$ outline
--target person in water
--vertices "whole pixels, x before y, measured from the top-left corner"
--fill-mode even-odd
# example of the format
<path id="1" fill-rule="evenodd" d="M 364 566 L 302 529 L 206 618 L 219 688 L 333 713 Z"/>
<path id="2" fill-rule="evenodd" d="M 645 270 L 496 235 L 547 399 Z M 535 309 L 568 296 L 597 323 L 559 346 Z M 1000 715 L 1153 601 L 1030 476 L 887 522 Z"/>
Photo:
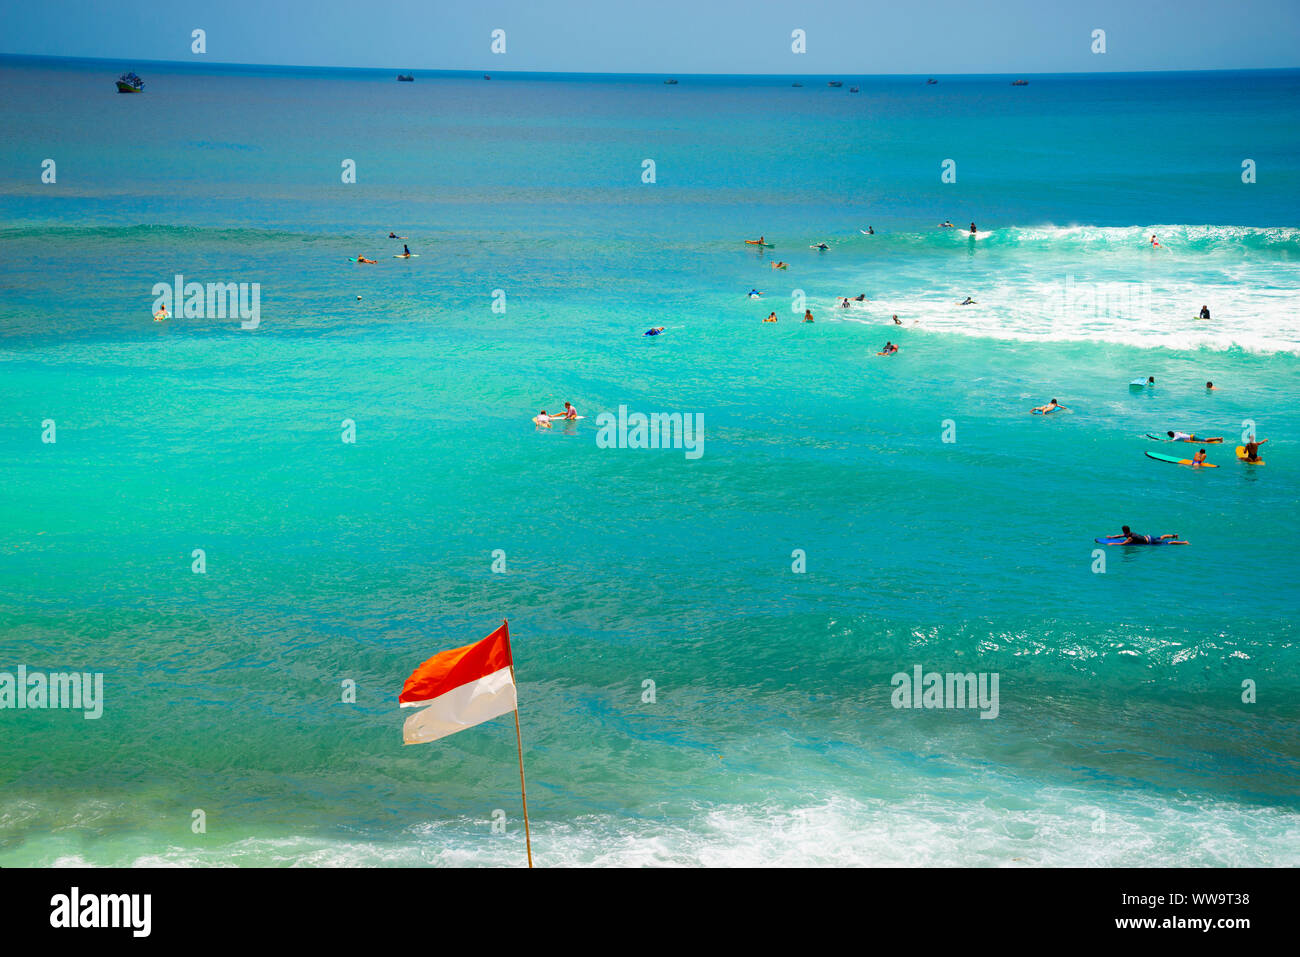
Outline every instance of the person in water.
<path id="1" fill-rule="evenodd" d="M 803 318 L 803 322 L 808 323 L 815 321 L 812 313 L 810 309 L 806 309 L 805 314 Z"/>
<path id="2" fill-rule="evenodd" d="M 407 244 L 404 243 L 403 249 L 404 251 L 404 256 L 409 257 L 412 255 Z"/>
<path id="3" fill-rule="evenodd" d="M 1147 384 L 1152 386 L 1155 384 L 1155 380 L 1154 376 L 1148 376 Z"/>
<path id="4" fill-rule="evenodd" d="M 783 261 L 778 261 L 770 264 L 772 269 L 783 269 L 787 268 L 788 264 Z"/>
<path id="5" fill-rule="evenodd" d="M 902 325 L 901 321 L 895 313 L 892 317 L 893 324 L 901 326 Z"/>
<path id="6" fill-rule="evenodd" d="M 828 245 L 822 242 L 812 247 L 821 250 L 826 250 L 830 248 Z"/>
<path id="7" fill-rule="evenodd" d="M 762 294 L 757 290 L 752 287 L 748 295 L 751 298 L 761 298 Z"/>
<path id="8" fill-rule="evenodd" d="M 775 311 L 772 311 L 766 319 L 762 320 L 765 323 L 774 323 L 778 321 L 778 318 Z"/>
<path id="9" fill-rule="evenodd" d="M 969 232 L 973 235 L 977 233 L 976 223 L 971 222 Z"/>
<path id="10" fill-rule="evenodd" d="M 878 355 L 891 355 L 895 353 L 899 350 L 898 346 L 893 344 L 890 340 L 885 345 Z"/>
<path id="11" fill-rule="evenodd" d="M 387 238 L 391 238 L 395 239 L 399 238 L 395 233 L 390 231 L 389 237 Z"/>
<path id="12" fill-rule="evenodd" d="M 1142 545 L 1153 544 L 1158 541 L 1174 540 L 1178 538 L 1177 533 L 1161 535 L 1156 537 L 1133 533 L 1128 525 L 1122 527 L 1121 537 L 1125 538 L 1124 544 Z"/>
<path id="13" fill-rule="evenodd" d="M 1198 468 L 1207 461 L 1207 457 L 1206 448 L 1201 448 L 1192 458 L 1192 468 Z"/>
<path id="14" fill-rule="evenodd" d="M 1214 385 L 1212 381 L 1207 381 L 1205 388 L 1209 391 L 1217 391 L 1217 389 Z"/>
<path id="15" fill-rule="evenodd" d="M 573 407 L 570 402 L 566 401 L 564 404 L 564 411 L 556 417 L 562 419 L 571 421 L 577 419 L 578 415 L 576 408 Z"/>
<path id="16" fill-rule="evenodd" d="M 1068 410 L 1068 408 L 1058 403 L 1058 399 L 1054 398 L 1047 404 L 1033 409 L 1030 412 L 1035 413 L 1045 414 L 1059 409 Z"/>
<path id="17" fill-rule="evenodd" d="M 1153 247 L 1160 247 L 1161 245 L 1158 240 L 1154 233 L 1150 238 L 1150 245 Z"/>
<path id="18" fill-rule="evenodd" d="M 1202 305 L 1199 315 L 1199 319 L 1206 320 L 1212 319 L 1207 305 Z"/>
<path id="19" fill-rule="evenodd" d="M 551 428 L 551 418 L 543 408 L 533 420 L 538 427 Z"/>
<path id="20" fill-rule="evenodd" d="M 940 228 L 955 228 L 953 223 L 949 221 L 944 221 L 943 223 L 939 224 Z"/>
<path id="21" fill-rule="evenodd" d="M 642 334 L 645 336 L 657 336 L 661 334 L 665 329 L 665 327 L 653 327 Z"/>
<path id="22" fill-rule="evenodd" d="M 1182 431 L 1167 431 L 1167 434 L 1172 441 L 1181 442 L 1193 442 L 1197 440 L 1194 434 Z"/>
<path id="23" fill-rule="evenodd" d="M 861 293 L 856 297 L 854 297 L 855 301 L 864 302 L 868 301 L 865 293 Z"/>
<path id="24" fill-rule="evenodd" d="M 358 263 L 376 264 L 376 260 L 367 259 L 362 255 L 358 254 L 356 258 Z"/>
<path id="25" fill-rule="evenodd" d="M 965 300 L 959 304 L 964 305 L 973 304 L 977 304 L 975 300 L 971 297 L 967 296 Z"/>
<path id="26" fill-rule="evenodd" d="M 160 310 L 153 315 L 153 319 L 160 322 L 169 319 L 169 313 L 164 305 Z"/>
<path id="27" fill-rule="evenodd" d="M 868 228 L 867 234 L 870 235 L 874 235 L 874 228 L 870 226 Z"/>
<path id="28" fill-rule="evenodd" d="M 1257 464 L 1260 460 L 1258 453 L 1259 446 L 1266 443 L 1268 439 L 1256 441 L 1253 435 L 1252 439 L 1244 444 L 1244 450 L 1246 454 L 1244 461 Z"/>

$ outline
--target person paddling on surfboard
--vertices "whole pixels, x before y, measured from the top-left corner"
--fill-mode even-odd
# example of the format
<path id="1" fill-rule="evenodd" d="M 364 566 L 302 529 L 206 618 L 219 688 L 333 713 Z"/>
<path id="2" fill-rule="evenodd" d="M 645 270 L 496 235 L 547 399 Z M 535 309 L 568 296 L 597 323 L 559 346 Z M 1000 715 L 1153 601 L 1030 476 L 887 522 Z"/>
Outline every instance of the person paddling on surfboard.
<path id="1" fill-rule="evenodd" d="M 775 311 L 772 311 L 766 319 L 762 320 L 765 323 L 773 323 L 778 322 L 778 318 Z"/>
<path id="2" fill-rule="evenodd" d="M 543 408 L 533 420 L 538 427 L 551 428 L 551 418 Z"/>
<path id="3" fill-rule="evenodd" d="M 1121 537 L 1125 538 L 1123 544 L 1144 545 L 1154 544 L 1159 541 L 1170 541 L 1178 539 L 1177 533 L 1155 536 L 1143 535 L 1132 532 L 1129 526 L 1126 525 L 1122 527 Z"/>
<path id="4" fill-rule="evenodd" d="M 1200 468 L 1202 464 L 1206 462 L 1207 458 L 1206 448 L 1201 448 L 1193 457 L 1191 461 L 1191 466 L 1194 468 Z"/>
<path id="5" fill-rule="evenodd" d="M 892 355 L 898 351 L 899 347 L 888 340 L 884 348 L 876 355 L 887 356 Z"/>
<path id="6" fill-rule="evenodd" d="M 1047 414 L 1058 409 L 1068 410 L 1068 408 L 1059 404 L 1056 398 L 1053 398 L 1048 404 L 1031 409 L 1031 413 L 1043 414 Z"/>
<path id="7" fill-rule="evenodd" d="M 665 327 L 653 327 L 642 334 L 645 336 L 658 336 L 664 331 Z"/>

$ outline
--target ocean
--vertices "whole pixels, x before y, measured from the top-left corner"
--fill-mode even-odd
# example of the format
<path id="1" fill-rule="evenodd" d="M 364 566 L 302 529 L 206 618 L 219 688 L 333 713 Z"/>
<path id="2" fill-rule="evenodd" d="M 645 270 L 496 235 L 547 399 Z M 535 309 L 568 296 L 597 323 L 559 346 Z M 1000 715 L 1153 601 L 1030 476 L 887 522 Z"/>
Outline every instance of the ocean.
<path id="1" fill-rule="evenodd" d="M 103 673 L 103 713 L 0 708 L 0 865 L 523 865 L 514 729 L 505 717 L 430 745 L 403 747 L 397 693 L 416 664 L 511 622 L 537 865 L 1294 866 L 1300 863 L 1300 653 L 1297 649 L 1297 373 L 1300 369 L 1300 72 L 1007 77 L 836 77 L 679 77 L 481 75 L 234 68 L 1 58 L 0 76 L 25 95 L 0 100 L 0 670 Z M 607 448 L 597 416 L 620 410 L 702 415 L 703 450 Z M 151 322 L 156 297 L 176 280 L 257 285 L 257 327 L 212 312 Z M 998 708 L 896 708 L 895 677 L 922 671 L 997 676 Z M 1148 440 L 1173 428 L 1224 438 L 1199 472 L 1144 456 L 1200 448 Z M 1102 548 L 1093 541 L 1124 526 L 1190 541 L 1184 548 Z M 530 419 L 569 400 L 586 419 L 545 431 Z M 116 94 L 112 80 L 133 65 L 148 84 L 140 96 Z M 1266 466 L 1244 466 L 1232 451 L 1253 430 Z M 1055 396 L 1069 412 L 1027 414 Z"/>

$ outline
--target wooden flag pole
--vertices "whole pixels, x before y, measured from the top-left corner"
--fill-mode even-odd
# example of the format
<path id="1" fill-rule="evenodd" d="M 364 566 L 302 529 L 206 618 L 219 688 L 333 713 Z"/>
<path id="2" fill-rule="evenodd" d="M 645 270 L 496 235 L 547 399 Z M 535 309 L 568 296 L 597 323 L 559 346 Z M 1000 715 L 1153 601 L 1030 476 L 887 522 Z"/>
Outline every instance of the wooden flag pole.
<path id="1" fill-rule="evenodd" d="M 517 686 L 513 664 L 510 665 L 512 683 L 516 690 L 516 707 L 514 711 L 520 776 L 522 805 L 525 831 L 528 866 L 531 870 L 533 864 L 531 853 L 531 841 L 527 805 L 524 766 L 522 751 L 522 743 L 517 702 Z M 508 622 L 503 622 L 507 628 L 508 636 Z"/>

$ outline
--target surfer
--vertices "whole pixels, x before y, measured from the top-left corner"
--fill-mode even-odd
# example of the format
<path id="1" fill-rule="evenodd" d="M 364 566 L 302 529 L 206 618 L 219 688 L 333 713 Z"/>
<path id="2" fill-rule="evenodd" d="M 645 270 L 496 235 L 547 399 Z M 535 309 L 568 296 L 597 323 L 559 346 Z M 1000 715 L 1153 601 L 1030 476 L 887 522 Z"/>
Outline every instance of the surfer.
<path id="1" fill-rule="evenodd" d="M 751 298 L 761 298 L 762 294 L 757 290 L 752 287 L 748 295 Z"/>
<path id="2" fill-rule="evenodd" d="M 868 301 L 866 294 L 862 293 L 853 299 L 858 302 L 864 302 Z"/>
<path id="3" fill-rule="evenodd" d="M 867 235 L 874 235 L 874 228 L 870 226 L 869 226 L 867 231 L 866 232 Z"/>
<path id="4" fill-rule="evenodd" d="M 1126 539 L 1122 544 L 1143 545 L 1154 544 L 1159 541 L 1171 541 L 1178 538 L 1177 533 L 1154 536 L 1145 535 L 1133 533 L 1129 526 L 1126 525 L 1122 527 L 1121 537 Z"/>
<path id="5" fill-rule="evenodd" d="M 775 311 L 772 311 L 766 319 L 762 320 L 765 323 L 774 323 L 778 321 L 778 319 Z"/>
<path id="6" fill-rule="evenodd" d="M 1207 381 L 1205 388 L 1209 391 L 1217 391 L 1217 389 L 1211 381 Z"/>
<path id="7" fill-rule="evenodd" d="M 407 244 L 404 243 L 403 248 L 404 251 L 403 256 L 409 257 L 412 255 Z"/>
<path id="8" fill-rule="evenodd" d="M 653 327 L 642 334 L 645 336 L 659 336 L 665 329 L 665 327 Z"/>
<path id="9" fill-rule="evenodd" d="M 543 408 L 533 420 L 538 427 L 551 428 L 551 418 Z"/>
<path id="10" fill-rule="evenodd" d="M 971 222 L 969 231 L 971 235 L 975 235 L 977 232 L 976 224 L 973 222 Z"/>
<path id="11" fill-rule="evenodd" d="M 803 322 L 810 323 L 815 321 L 812 313 L 810 309 L 806 309 L 805 314 L 803 318 Z"/>
<path id="12" fill-rule="evenodd" d="M 1244 461 L 1251 463 L 1258 463 L 1260 460 L 1258 453 L 1259 446 L 1266 443 L 1267 439 L 1258 441 L 1252 436 L 1251 441 L 1245 443 L 1243 447 L 1245 452 Z"/>
<path id="13" fill-rule="evenodd" d="M 971 297 L 967 296 L 965 300 L 959 304 L 962 305 L 977 304 L 975 300 Z"/>
<path id="14" fill-rule="evenodd" d="M 810 247 L 821 250 L 827 250 L 830 248 L 825 242 L 821 242 Z"/>
<path id="15" fill-rule="evenodd" d="M 1192 458 L 1191 463 L 1193 468 L 1200 468 L 1202 464 L 1206 462 L 1207 458 L 1206 448 L 1201 448 Z"/>
<path id="16" fill-rule="evenodd" d="M 1030 413 L 1047 414 L 1058 409 L 1063 409 L 1068 411 L 1068 407 L 1059 404 L 1057 399 L 1053 397 L 1048 404 L 1032 409 Z"/>
<path id="17" fill-rule="evenodd" d="M 1182 431 L 1166 431 L 1172 441 L 1181 442 L 1192 442 L 1197 441 L 1194 434 Z"/>
<path id="18" fill-rule="evenodd" d="M 939 228 L 955 228 L 953 223 L 949 221 L 945 221 L 939 224 Z"/>
<path id="19" fill-rule="evenodd" d="M 359 254 L 358 255 L 355 260 L 359 263 L 372 264 L 376 264 L 377 261 L 365 258 L 365 257 Z"/>
<path id="20" fill-rule="evenodd" d="M 1201 309 L 1199 314 L 1199 318 L 1203 320 L 1207 320 L 1211 319 L 1211 315 L 1207 305 L 1203 305 Z"/>
<path id="21" fill-rule="evenodd" d="M 578 414 L 576 408 L 573 407 L 570 402 L 566 401 L 564 403 L 564 411 L 556 417 L 566 420 L 572 421 L 578 419 Z"/>
<path id="22" fill-rule="evenodd" d="M 877 355 L 886 356 L 894 354 L 899 351 L 899 347 L 888 340 L 887 342 L 881 351 L 877 353 Z"/>
<path id="23" fill-rule="evenodd" d="M 770 264 L 772 269 L 787 269 L 788 264 L 783 261 L 779 261 Z"/>
<path id="24" fill-rule="evenodd" d="M 1150 238 L 1150 245 L 1153 247 L 1158 247 L 1163 248 L 1159 242 L 1155 234 L 1152 234 Z"/>
<path id="25" fill-rule="evenodd" d="M 901 321 L 895 313 L 892 317 L 893 324 L 901 326 L 902 325 Z"/>

